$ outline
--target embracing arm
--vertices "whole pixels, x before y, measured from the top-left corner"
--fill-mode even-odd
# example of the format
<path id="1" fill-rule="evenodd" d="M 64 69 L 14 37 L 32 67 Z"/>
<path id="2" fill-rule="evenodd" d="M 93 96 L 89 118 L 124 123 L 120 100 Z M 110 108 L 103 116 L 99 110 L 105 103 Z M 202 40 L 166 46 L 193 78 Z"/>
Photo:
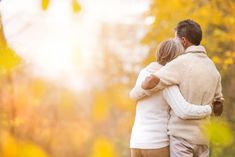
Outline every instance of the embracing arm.
<path id="1" fill-rule="evenodd" d="M 171 86 L 164 89 L 163 92 L 164 97 L 176 115 L 177 116 L 183 119 L 201 119 L 206 117 L 210 115 L 212 111 L 212 109 L 210 105 L 203 105 L 205 106 L 190 104 L 192 103 L 187 102 L 182 95 L 178 87 L 179 86 Z"/>
<path id="2" fill-rule="evenodd" d="M 147 95 L 151 95 L 153 93 L 165 88 L 165 87 L 173 85 L 178 85 L 180 82 L 182 76 L 186 67 L 184 66 L 185 62 L 183 57 L 179 57 L 175 59 L 167 64 L 153 75 L 152 75 L 148 78 L 145 79 L 142 84 L 142 88 L 146 90 L 145 91 Z"/>
<path id="3" fill-rule="evenodd" d="M 143 80 L 145 77 L 146 69 L 142 69 L 144 70 L 141 70 L 139 74 L 135 85 L 134 88 L 133 87 L 129 94 L 129 97 L 137 101 L 137 100 L 141 99 L 146 96 L 147 96 L 144 91 L 141 87 L 141 84 Z"/>

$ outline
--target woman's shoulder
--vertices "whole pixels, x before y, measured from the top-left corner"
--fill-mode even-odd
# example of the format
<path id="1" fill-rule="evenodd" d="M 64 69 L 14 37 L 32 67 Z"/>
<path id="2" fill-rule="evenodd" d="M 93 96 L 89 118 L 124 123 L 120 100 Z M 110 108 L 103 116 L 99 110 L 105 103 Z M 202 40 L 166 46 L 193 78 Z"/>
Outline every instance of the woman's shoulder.
<path id="1" fill-rule="evenodd" d="M 156 72 L 156 71 L 161 69 L 163 66 L 157 62 L 151 62 L 150 64 L 146 66 L 146 69 L 150 71 Z"/>

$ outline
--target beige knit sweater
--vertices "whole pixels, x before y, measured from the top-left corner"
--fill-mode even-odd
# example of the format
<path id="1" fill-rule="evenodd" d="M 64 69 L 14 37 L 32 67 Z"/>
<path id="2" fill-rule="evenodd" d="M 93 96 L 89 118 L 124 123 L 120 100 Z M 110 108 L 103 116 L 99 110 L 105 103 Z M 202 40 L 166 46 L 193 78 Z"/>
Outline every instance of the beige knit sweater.
<path id="1" fill-rule="evenodd" d="M 178 57 L 166 65 L 164 67 L 154 74 L 155 75 L 160 78 L 160 82 L 155 88 L 145 91 L 147 96 L 151 94 L 170 85 L 179 85 L 180 90 L 185 99 L 189 102 L 193 104 L 211 104 L 214 99 L 218 99 L 222 98 L 221 77 L 213 62 L 209 59 L 203 46 L 192 46 L 187 48 L 184 54 Z M 194 144 L 208 144 L 208 139 L 204 135 L 202 127 L 209 122 L 209 118 L 198 120 L 184 120 L 176 116 L 172 110 L 171 113 L 171 117 L 168 124 L 169 134 L 178 137 L 183 138 Z"/>

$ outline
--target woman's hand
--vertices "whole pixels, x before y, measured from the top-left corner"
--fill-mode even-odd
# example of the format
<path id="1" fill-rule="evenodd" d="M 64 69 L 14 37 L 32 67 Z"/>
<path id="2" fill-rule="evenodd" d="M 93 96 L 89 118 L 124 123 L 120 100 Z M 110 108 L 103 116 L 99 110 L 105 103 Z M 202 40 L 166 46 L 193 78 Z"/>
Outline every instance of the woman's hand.
<path id="1" fill-rule="evenodd" d="M 154 75 L 149 75 L 151 76 L 146 77 L 144 81 L 143 81 L 141 86 L 144 90 L 148 90 L 154 88 L 160 81 L 160 79 Z"/>

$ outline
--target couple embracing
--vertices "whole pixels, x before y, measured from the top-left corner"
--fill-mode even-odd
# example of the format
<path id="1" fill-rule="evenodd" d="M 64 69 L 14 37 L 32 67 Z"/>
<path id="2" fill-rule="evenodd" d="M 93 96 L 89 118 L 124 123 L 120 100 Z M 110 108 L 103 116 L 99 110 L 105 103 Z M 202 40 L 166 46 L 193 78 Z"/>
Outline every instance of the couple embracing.
<path id="1" fill-rule="evenodd" d="M 200 26 L 197 22 L 188 19 L 179 22 L 176 27 L 175 32 L 175 38 L 164 41 L 159 44 L 156 56 L 157 60 L 151 63 L 140 72 L 134 88 L 130 92 L 130 97 L 137 101 L 135 122 L 133 126 L 130 143 L 131 153 L 131 157 L 209 157 L 209 139 L 204 134 L 203 129 L 209 122 L 210 114 L 221 115 L 223 108 L 223 100 L 220 74 L 213 63 L 207 55 L 205 48 L 200 45 L 202 38 L 202 31 Z"/>

